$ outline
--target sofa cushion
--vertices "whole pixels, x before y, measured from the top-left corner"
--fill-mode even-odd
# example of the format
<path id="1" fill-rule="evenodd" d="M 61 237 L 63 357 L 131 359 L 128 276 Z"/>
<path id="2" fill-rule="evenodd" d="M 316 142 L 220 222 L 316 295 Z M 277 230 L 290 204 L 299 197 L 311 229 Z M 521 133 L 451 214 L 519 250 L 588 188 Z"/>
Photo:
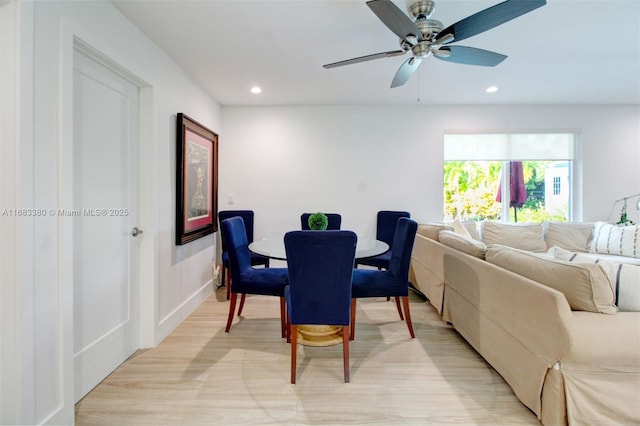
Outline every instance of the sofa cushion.
<path id="1" fill-rule="evenodd" d="M 532 253 L 503 246 L 496 245 L 487 247 L 486 260 L 496 265 L 531 279 L 563 293 L 572 310 L 586 311 L 599 313 L 612 314 L 617 312 L 612 284 L 604 271 L 597 263 L 577 263 L 558 260 Z"/>
<path id="2" fill-rule="evenodd" d="M 594 227 L 593 239 L 590 247 L 590 251 L 596 253 L 611 254 L 636 258 L 640 258 L 640 225 L 620 226 L 602 222 L 597 222 Z"/>
<path id="3" fill-rule="evenodd" d="M 485 259 L 486 245 L 482 242 L 474 239 L 469 236 L 466 236 L 452 231 L 442 230 L 439 234 L 439 241 L 443 244 L 463 252 L 482 259 Z"/>
<path id="4" fill-rule="evenodd" d="M 547 222 L 542 225 L 546 230 L 546 242 L 548 248 L 555 246 L 568 250 L 582 252 L 588 252 L 593 233 L 594 227 L 594 223 L 580 223 L 558 222 Z"/>
<path id="5" fill-rule="evenodd" d="M 615 301 L 619 311 L 624 312 L 640 312 L 640 266 L 629 264 L 606 261 L 592 255 L 572 252 L 555 246 L 553 253 L 554 258 L 572 262 L 592 263 L 596 263 L 601 267 L 608 277 L 615 295 Z"/>
<path id="6" fill-rule="evenodd" d="M 442 230 L 453 230 L 453 226 L 442 223 L 424 223 L 418 225 L 417 234 L 422 235 L 433 240 L 438 241 L 438 233 Z"/>
<path id="7" fill-rule="evenodd" d="M 489 221 L 485 221 L 482 225 L 482 240 L 486 245 L 495 244 L 502 245 L 532 252 L 543 252 L 547 251 L 547 244 L 544 242 L 542 224 L 511 224 Z"/>

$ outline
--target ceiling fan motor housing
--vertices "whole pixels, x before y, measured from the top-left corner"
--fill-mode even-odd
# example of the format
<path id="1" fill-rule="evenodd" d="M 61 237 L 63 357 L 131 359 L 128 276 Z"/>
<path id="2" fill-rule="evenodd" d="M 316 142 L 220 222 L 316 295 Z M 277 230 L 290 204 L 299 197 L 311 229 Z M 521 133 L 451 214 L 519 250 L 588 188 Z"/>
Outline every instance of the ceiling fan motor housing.
<path id="1" fill-rule="evenodd" d="M 436 37 L 444 28 L 443 24 L 439 21 L 434 19 L 416 20 L 416 25 L 420 31 L 422 35 L 423 40 L 433 41 Z"/>
<path id="2" fill-rule="evenodd" d="M 415 22 L 416 26 L 422 34 L 422 40 L 414 44 L 411 48 L 412 53 L 416 56 L 421 57 L 427 57 L 432 51 L 431 47 L 437 36 L 443 29 L 444 25 L 439 21 L 434 19 L 418 18 Z M 403 45 L 404 41 L 400 40 L 401 45 Z M 415 5 L 419 3 L 414 3 Z"/>
<path id="3" fill-rule="evenodd" d="M 414 3 L 409 6 L 409 11 L 413 19 L 416 20 L 428 19 L 431 16 L 435 9 L 435 2 L 431 0 L 422 0 Z"/>

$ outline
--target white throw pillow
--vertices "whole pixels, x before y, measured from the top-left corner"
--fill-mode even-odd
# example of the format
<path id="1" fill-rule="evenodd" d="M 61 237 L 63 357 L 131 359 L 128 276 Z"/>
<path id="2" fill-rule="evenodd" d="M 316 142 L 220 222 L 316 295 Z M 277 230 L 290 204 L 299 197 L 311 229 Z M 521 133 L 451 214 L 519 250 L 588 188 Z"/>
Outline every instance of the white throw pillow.
<path id="1" fill-rule="evenodd" d="M 608 276 L 612 284 L 616 297 L 616 304 L 620 312 L 640 312 L 640 267 L 628 264 L 620 264 L 609 262 L 599 262 L 599 264 Z"/>
<path id="2" fill-rule="evenodd" d="M 481 222 L 471 221 L 461 221 L 462 224 L 467 230 L 473 239 L 480 241 L 481 240 L 478 228 L 478 224 Z"/>
<path id="3" fill-rule="evenodd" d="M 547 252 L 547 246 L 543 236 L 542 224 L 511 224 L 489 221 L 484 221 L 482 228 L 482 241 L 487 245 L 496 244 L 533 252 Z"/>
<path id="4" fill-rule="evenodd" d="M 472 238 L 472 237 L 470 233 L 466 227 L 458 220 L 457 220 L 452 223 L 453 232 L 466 237 L 468 238 Z"/>
<path id="5" fill-rule="evenodd" d="M 602 222 L 597 222 L 594 227 L 593 239 L 591 244 L 590 251 L 596 253 L 611 254 L 636 258 L 640 258 L 640 226 L 636 225 L 626 226 L 620 226 Z"/>
<path id="6" fill-rule="evenodd" d="M 565 261 L 577 262 L 594 263 L 598 263 L 600 260 L 596 257 L 590 256 L 587 254 L 573 252 L 557 246 L 555 246 L 550 248 L 548 252 L 552 255 L 553 258 Z"/>
<path id="7" fill-rule="evenodd" d="M 616 304 L 620 312 L 640 312 L 640 266 L 628 264 L 604 261 L 585 254 L 571 252 L 555 246 L 552 250 L 554 258 L 566 261 L 580 263 L 597 263 L 603 270 L 608 277 L 615 295 Z"/>

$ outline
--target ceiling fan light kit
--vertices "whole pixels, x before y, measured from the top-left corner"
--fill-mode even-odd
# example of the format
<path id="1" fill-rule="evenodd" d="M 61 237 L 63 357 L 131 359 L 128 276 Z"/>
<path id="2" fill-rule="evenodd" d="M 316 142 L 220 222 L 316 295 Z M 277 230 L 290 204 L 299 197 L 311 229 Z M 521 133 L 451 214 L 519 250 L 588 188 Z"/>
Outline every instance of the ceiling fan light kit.
<path id="1" fill-rule="evenodd" d="M 508 56 L 491 51 L 465 46 L 448 46 L 455 41 L 460 41 L 496 27 L 546 4 L 546 0 L 507 0 L 461 20 L 445 28 L 441 22 L 430 18 L 435 9 L 435 2 L 431 0 L 419 0 L 409 6 L 410 17 L 403 12 L 390 0 L 370 0 L 365 3 L 387 27 L 400 38 L 400 50 L 383 52 L 345 60 L 324 65 L 324 68 L 333 68 L 388 57 L 400 56 L 411 50 L 412 56 L 401 65 L 392 81 L 391 88 L 404 85 L 421 64 L 422 59 L 432 56 L 438 59 L 459 64 L 486 66 L 496 66 Z"/>

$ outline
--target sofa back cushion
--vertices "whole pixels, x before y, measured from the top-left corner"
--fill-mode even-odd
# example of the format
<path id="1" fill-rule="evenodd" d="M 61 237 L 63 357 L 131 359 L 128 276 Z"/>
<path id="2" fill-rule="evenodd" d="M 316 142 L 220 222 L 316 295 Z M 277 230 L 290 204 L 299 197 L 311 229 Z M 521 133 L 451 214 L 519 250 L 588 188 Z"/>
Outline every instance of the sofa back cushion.
<path id="1" fill-rule="evenodd" d="M 615 314 L 617 310 L 612 284 L 604 271 L 597 263 L 576 263 L 558 260 L 528 252 L 498 245 L 488 247 L 486 254 L 487 261 L 559 291 L 563 293 L 572 310 L 585 311 L 609 314 Z"/>
<path id="2" fill-rule="evenodd" d="M 591 252 L 598 253 L 611 254 L 636 258 L 640 258 L 640 225 L 620 226 L 602 222 L 597 222 L 594 227 L 593 238 L 590 249 Z"/>
<path id="3" fill-rule="evenodd" d="M 485 259 L 486 246 L 483 242 L 473 239 L 472 237 L 461 234 L 454 231 L 444 230 L 439 232 L 439 241 L 443 244 L 463 252 L 482 259 Z"/>
<path id="4" fill-rule="evenodd" d="M 594 223 L 551 222 L 546 222 L 542 225 L 545 229 L 547 248 L 555 246 L 575 252 L 588 252 L 594 229 Z"/>
<path id="5" fill-rule="evenodd" d="M 481 231 L 482 240 L 486 245 L 495 244 L 502 245 L 532 252 L 543 252 L 547 251 L 547 246 L 543 237 L 543 230 L 541 224 L 511 224 L 489 221 L 482 222 L 482 233 Z"/>
<path id="6" fill-rule="evenodd" d="M 442 230 L 453 230 L 453 226 L 442 223 L 424 223 L 418 225 L 417 234 L 424 236 L 430 239 L 438 241 L 438 233 Z"/>

